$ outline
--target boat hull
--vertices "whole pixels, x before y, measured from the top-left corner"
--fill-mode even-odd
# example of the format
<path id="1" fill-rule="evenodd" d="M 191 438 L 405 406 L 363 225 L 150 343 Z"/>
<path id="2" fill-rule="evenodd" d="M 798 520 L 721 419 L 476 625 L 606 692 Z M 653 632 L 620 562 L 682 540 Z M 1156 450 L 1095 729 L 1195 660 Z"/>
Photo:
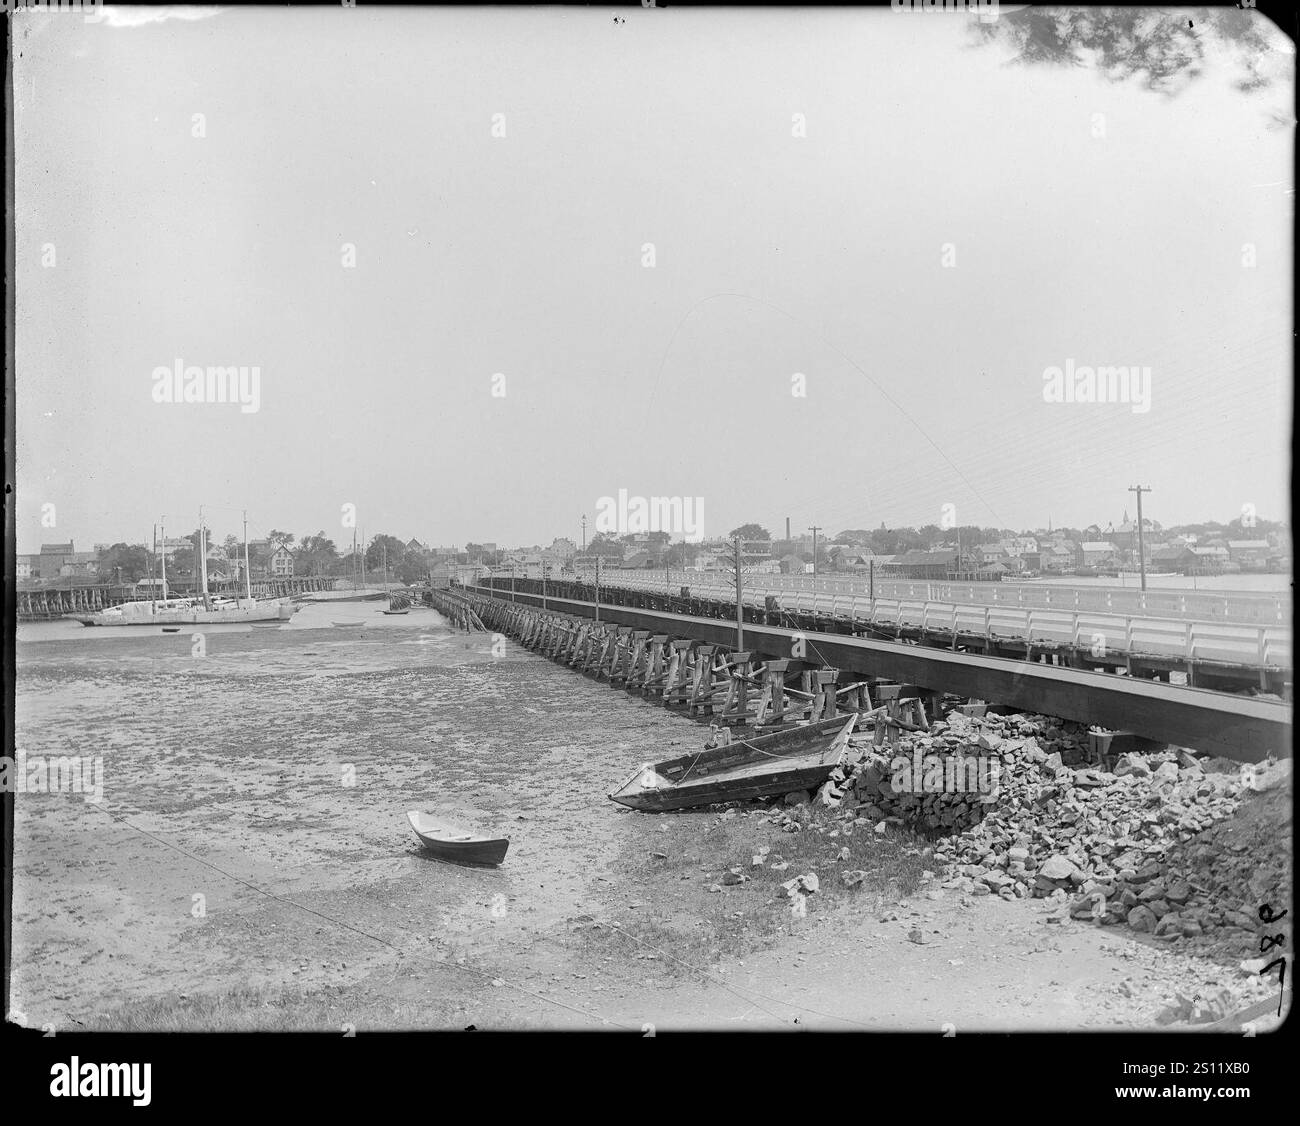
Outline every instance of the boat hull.
<path id="1" fill-rule="evenodd" d="M 223 609 L 207 610 L 199 608 L 158 610 L 150 613 L 148 609 L 133 609 L 129 612 L 102 611 L 94 614 L 71 614 L 66 616 L 91 627 L 183 625 L 251 624 L 261 622 L 288 622 L 298 608 L 285 601 L 261 602 L 254 606 L 239 606 Z"/>
<path id="2" fill-rule="evenodd" d="M 510 840 L 471 833 L 458 827 L 433 819 L 413 810 L 407 816 L 413 830 L 427 852 L 441 859 L 458 863 L 481 865 L 499 865 L 504 861 Z"/>
<path id="3" fill-rule="evenodd" d="M 630 808 L 642 811 L 663 812 L 734 801 L 748 801 L 818 787 L 827 780 L 835 765 L 818 763 L 767 774 L 748 782 L 720 779 L 713 785 L 706 784 L 621 795 L 611 794 L 611 799 Z"/>
<path id="4" fill-rule="evenodd" d="M 820 786 L 843 759 L 848 747 L 848 738 L 857 720 L 856 714 L 822 721 L 767 736 L 735 741 L 728 745 L 644 766 L 623 786 L 609 794 L 610 799 L 629 808 L 655 812 L 684 809 L 730 801 L 746 801 Z"/>

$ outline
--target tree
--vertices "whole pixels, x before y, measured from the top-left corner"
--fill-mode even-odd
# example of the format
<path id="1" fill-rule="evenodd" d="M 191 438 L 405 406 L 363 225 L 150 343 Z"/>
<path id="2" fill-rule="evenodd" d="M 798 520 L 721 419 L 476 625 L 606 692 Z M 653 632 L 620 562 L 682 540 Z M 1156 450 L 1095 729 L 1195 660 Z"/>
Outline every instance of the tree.
<path id="1" fill-rule="evenodd" d="M 771 534 L 759 525 L 754 523 L 747 523 L 731 531 L 728 535 L 729 539 L 740 538 L 744 541 L 771 541 Z"/>
<path id="2" fill-rule="evenodd" d="M 1202 74 L 1208 43 L 1229 49 L 1240 69 L 1235 88 L 1247 92 L 1270 87 L 1289 73 L 1291 64 L 1277 47 L 1281 32 L 1257 13 L 1231 9 L 1073 8 L 1028 7 L 975 25 L 982 42 L 1009 45 L 1016 53 L 1016 62 L 1030 65 L 1095 66 L 1110 80 L 1120 82 L 1137 76 L 1149 90 L 1170 94 L 1177 93 Z"/>
<path id="3" fill-rule="evenodd" d="M 147 576 L 150 570 L 150 555 L 145 547 L 120 542 L 111 546 L 97 563 L 97 574 L 100 581 L 111 582 L 133 583 Z"/>
<path id="4" fill-rule="evenodd" d="M 291 533 L 284 532 L 279 530 L 273 530 L 269 533 L 267 538 L 272 549 L 279 545 L 283 545 L 290 548 L 294 545 L 296 537 Z"/>
<path id="5" fill-rule="evenodd" d="M 391 576 L 401 566 L 406 553 L 406 546 L 401 540 L 391 535 L 381 534 L 373 538 L 365 553 L 365 560 L 367 571 L 379 574 L 385 565 Z"/>
<path id="6" fill-rule="evenodd" d="M 339 564 L 337 548 L 333 541 L 326 537 L 323 529 L 314 535 L 308 535 L 303 537 L 295 554 L 295 573 L 308 576 L 328 575 L 334 572 Z"/>
<path id="7" fill-rule="evenodd" d="M 234 534 L 228 534 L 223 541 L 223 547 L 227 558 L 234 560 L 242 560 L 242 542 Z"/>

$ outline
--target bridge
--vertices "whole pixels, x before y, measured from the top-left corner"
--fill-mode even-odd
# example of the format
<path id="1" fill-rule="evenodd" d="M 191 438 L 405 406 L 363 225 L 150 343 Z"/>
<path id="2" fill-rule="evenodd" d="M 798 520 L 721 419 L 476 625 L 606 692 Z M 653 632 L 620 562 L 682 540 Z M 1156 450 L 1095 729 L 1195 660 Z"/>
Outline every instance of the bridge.
<path id="1" fill-rule="evenodd" d="M 1197 662 L 1129 652 L 1116 664 L 1092 656 L 1092 646 L 1084 650 L 1094 664 L 1079 663 L 1077 647 L 1037 639 L 1031 629 L 1029 640 L 956 634 L 940 645 L 933 636 L 870 636 L 869 624 L 851 617 L 745 606 L 742 639 L 738 639 L 734 603 L 692 597 L 602 585 L 598 602 L 585 584 L 547 582 L 544 595 L 537 580 L 512 580 L 497 576 L 457 591 L 488 627 L 510 632 L 538 626 L 519 617 L 524 612 L 567 623 L 559 627 L 564 636 L 619 653 L 642 649 L 647 663 L 651 647 L 679 652 L 682 662 L 719 660 L 747 671 L 755 652 L 780 668 L 783 677 L 816 674 L 836 685 L 835 694 L 861 685 L 878 696 L 899 687 L 933 698 L 945 694 L 1070 719 L 1161 743 L 1190 747 L 1245 762 L 1290 754 L 1291 706 L 1289 700 L 1248 696 L 1189 684 L 1213 679 Z M 1290 693 L 1290 669 L 1267 670 L 1271 685 Z M 1171 664 L 1182 664 L 1191 676 L 1177 683 L 1170 678 Z M 1261 673 L 1248 665 L 1247 684 Z"/>
<path id="2" fill-rule="evenodd" d="M 1195 601 L 1196 592 L 1150 592 L 1065 587 L 1065 594 L 1030 585 L 917 583 L 878 584 L 895 597 L 865 596 L 849 581 L 746 574 L 740 601 L 755 621 L 821 630 L 824 624 L 865 634 L 1023 658 L 1049 653 L 1053 662 L 1232 691 L 1254 690 L 1289 697 L 1294 672 L 1288 600 L 1277 595 L 1213 594 L 1208 604 Z M 616 571 L 600 575 L 600 599 L 735 618 L 737 602 L 734 585 L 718 575 L 689 575 L 693 582 L 676 587 L 660 573 Z M 558 595 L 563 587 L 593 601 L 597 592 L 593 574 L 567 586 L 548 580 L 547 585 Z M 1218 617 L 1200 620 L 1191 614 L 1207 607 L 1221 611 Z M 514 579 L 516 588 L 538 589 L 537 581 Z M 958 602 L 928 597 L 939 593 L 975 600 Z M 488 581 L 503 589 L 509 576 L 495 575 Z M 1093 602 L 1111 609 L 1079 609 L 1080 602 Z M 1224 621 L 1225 610 L 1246 620 Z M 804 580 L 783 587 L 781 579 Z M 1285 606 L 1285 624 L 1276 623 Z"/>

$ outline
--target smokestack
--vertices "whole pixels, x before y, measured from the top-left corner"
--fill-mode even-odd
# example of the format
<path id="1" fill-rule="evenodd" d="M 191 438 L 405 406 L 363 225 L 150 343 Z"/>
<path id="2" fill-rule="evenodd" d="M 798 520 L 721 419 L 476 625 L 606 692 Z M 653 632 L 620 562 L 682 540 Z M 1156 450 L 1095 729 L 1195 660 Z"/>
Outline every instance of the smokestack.
<path id="1" fill-rule="evenodd" d="M 790 519 L 787 515 L 786 522 L 786 533 L 785 538 L 788 542 L 790 539 Z"/>

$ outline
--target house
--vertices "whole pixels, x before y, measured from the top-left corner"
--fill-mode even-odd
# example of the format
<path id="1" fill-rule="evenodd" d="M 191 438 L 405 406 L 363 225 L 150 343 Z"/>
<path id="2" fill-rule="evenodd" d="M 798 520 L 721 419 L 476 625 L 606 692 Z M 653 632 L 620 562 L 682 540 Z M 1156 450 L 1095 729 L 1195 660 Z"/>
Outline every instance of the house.
<path id="1" fill-rule="evenodd" d="M 1206 546 L 1189 548 L 1194 557 L 1193 570 L 1202 573 L 1214 573 L 1221 572 L 1229 561 L 1229 554 L 1226 547 L 1218 546 Z"/>
<path id="2" fill-rule="evenodd" d="M 733 561 L 727 558 L 719 552 L 713 551 L 698 551 L 691 564 L 685 567 L 685 570 L 702 572 L 715 573 L 733 566 Z"/>
<path id="3" fill-rule="evenodd" d="M 979 564 L 1003 561 L 1010 555 L 1003 543 L 999 543 L 977 545 L 974 553 Z"/>
<path id="4" fill-rule="evenodd" d="M 1267 540 L 1229 540 L 1227 546 L 1230 558 L 1244 568 L 1257 569 L 1262 569 L 1266 566 L 1271 549 L 1270 545 Z"/>
<path id="5" fill-rule="evenodd" d="M 894 560 L 895 555 L 875 554 L 869 551 L 860 551 L 850 556 L 849 561 L 850 570 L 856 573 L 870 573 L 874 571 L 881 571 L 884 565 Z"/>
<path id="6" fill-rule="evenodd" d="M 1131 551 L 1136 549 L 1138 538 L 1136 522 L 1126 519 L 1119 528 L 1108 534 L 1109 541 L 1122 550 Z M 1159 533 L 1152 520 L 1144 518 L 1142 524 L 1142 530 L 1144 541 Z"/>
<path id="7" fill-rule="evenodd" d="M 1196 557 L 1191 548 L 1184 544 L 1170 544 L 1153 551 L 1150 557 L 1149 564 L 1152 569 L 1183 572 L 1196 566 Z"/>
<path id="8" fill-rule="evenodd" d="M 891 577 L 928 580 L 945 578 L 957 565 L 958 553 L 954 550 L 942 550 L 938 551 L 910 551 L 896 556 L 881 568 L 884 574 Z"/>
<path id="9" fill-rule="evenodd" d="M 649 551 L 639 550 L 626 555 L 620 564 L 621 569 L 646 569 L 654 566 L 654 558 Z"/>
<path id="10" fill-rule="evenodd" d="M 267 564 L 269 574 L 276 578 L 289 578 L 294 576 L 294 558 L 292 553 L 284 544 L 279 544 L 270 554 Z"/>
<path id="11" fill-rule="evenodd" d="M 1002 541 L 1002 545 L 1008 556 L 1016 558 L 1031 554 L 1037 554 L 1039 550 L 1039 541 L 1033 537 L 1013 537 Z"/>
<path id="12" fill-rule="evenodd" d="M 1116 562 L 1119 551 L 1115 544 L 1105 540 L 1083 541 L 1079 546 L 1075 558 L 1076 566 L 1090 567 L 1109 566 Z"/>
<path id="13" fill-rule="evenodd" d="M 577 552 L 577 545 L 570 538 L 559 537 L 554 540 L 547 552 L 554 560 L 561 562 L 569 562 Z"/>

